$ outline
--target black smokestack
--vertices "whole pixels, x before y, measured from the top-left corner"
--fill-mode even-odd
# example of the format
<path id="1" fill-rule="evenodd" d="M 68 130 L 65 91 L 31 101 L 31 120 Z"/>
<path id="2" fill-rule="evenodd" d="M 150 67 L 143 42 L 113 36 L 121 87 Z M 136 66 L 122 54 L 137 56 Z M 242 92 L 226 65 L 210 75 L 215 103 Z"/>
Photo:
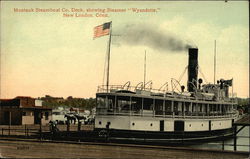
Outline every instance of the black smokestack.
<path id="1" fill-rule="evenodd" d="M 197 89 L 197 84 L 198 68 L 198 48 L 189 48 L 189 53 L 188 70 L 188 91 L 190 92 L 194 92 L 194 85 Z"/>

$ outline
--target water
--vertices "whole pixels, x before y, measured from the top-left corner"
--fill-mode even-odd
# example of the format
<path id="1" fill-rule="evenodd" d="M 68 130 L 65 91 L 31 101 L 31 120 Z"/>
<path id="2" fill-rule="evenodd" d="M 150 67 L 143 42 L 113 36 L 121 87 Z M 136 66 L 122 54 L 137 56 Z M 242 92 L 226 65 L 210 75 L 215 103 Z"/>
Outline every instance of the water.
<path id="1" fill-rule="evenodd" d="M 241 130 L 237 135 L 237 151 L 243 151 L 250 152 L 250 146 L 249 148 L 250 143 L 249 132 L 250 131 L 249 126 L 247 126 Z M 195 148 L 210 149 L 222 150 L 222 141 L 213 141 L 211 142 L 205 143 L 197 145 L 192 145 L 191 147 Z M 224 150 L 234 150 L 234 145 L 233 147 L 234 142 L 233 138 L 224 141 Z M 240 127 L 242 126 L 238 126 L 238 130 Z M 240 146 L 242 145 L 247 145 L 245 146 Z"/>

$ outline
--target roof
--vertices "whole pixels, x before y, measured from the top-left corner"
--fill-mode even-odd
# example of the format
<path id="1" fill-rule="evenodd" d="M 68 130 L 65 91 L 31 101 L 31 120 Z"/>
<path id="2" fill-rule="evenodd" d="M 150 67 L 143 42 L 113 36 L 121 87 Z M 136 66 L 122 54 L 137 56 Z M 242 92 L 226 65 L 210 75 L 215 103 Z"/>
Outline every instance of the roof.
<path id="1" fill-rule="evenodd" d="M 15 98 L 15 99 L 19 99 L 24 98 L 35 99 L 29 96 L 18 96 L 16 97 Z"/>
<path id="2" fill-rule="evenodd" d="M 36 106 L 35 103 L 35 98 L 30 97 L 26 96 L 17 96 L 16 98 L 12 99 L 0 99 L 0 106 L 4 107 L 5 106 L 16 106 L 26 108 L 28 107 L 38 109 L 44 109 L 48 108 L 41 105 L 42 106 Z"/>
<path id="3" fill-rule="evenodd" d="M 6 101 L 11 100 L 13 99 L 0 99 L 0 101 Z"/>
<path id="4" fill-rule="evenodd" d="M 0 99 L 0 106 L 20 106 L 20 99 Z"/>

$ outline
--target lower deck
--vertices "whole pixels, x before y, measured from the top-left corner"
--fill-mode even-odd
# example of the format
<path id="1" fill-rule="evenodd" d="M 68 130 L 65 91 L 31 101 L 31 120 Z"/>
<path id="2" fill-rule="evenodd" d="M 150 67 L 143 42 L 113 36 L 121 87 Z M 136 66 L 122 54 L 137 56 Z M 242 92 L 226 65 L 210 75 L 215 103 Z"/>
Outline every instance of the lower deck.
<path id="1" fill-rule="evenodd" d="M 108 140 L 116 142 L 117 141 L 137 143 L 143 142 L 144 143 L 159 143 L 166 144 L 173 143 L 173 144 L 186 142 L 184 143 L 195 141 L 209 141 L 215 139 L 229 137 L 233 135 L 233 129 L 232 125 L 234 120 L 230 118 L 214 119 L 189 119 L 167 118 L 138 117 L 132 116 L 97 116 L 95 120 L 95 130 L 96 136 L 103 138 L 108 138 Z"/>
<path id="2" fill-rule="evenodd" d="M 158 118 L 135 116 L 122 116 L 102 115 L 98 115 L 95 119 L 95 128 L 102 129 L 128 130 L 133 131 L 142 131 L 165 132 L 196 132 L 201 131 L 201 132 L 217 130 L 229 129 L 232 128 L 232 123 L 233 125 L 234 119 L 232 118 L 218 118 L 212 119 L 214 118 L 208 119 L 193 119 L 171 118 Z"/>

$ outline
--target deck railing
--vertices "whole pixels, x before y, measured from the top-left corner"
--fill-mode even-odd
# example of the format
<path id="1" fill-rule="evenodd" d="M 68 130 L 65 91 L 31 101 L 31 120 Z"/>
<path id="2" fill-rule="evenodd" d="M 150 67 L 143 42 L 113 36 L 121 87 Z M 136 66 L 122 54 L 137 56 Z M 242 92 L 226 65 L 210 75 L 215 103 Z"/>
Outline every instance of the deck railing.
<path id="1" fill-rule="evenodd" d="M 153 93 L 165 93 L 169 91 L 165 90 L 159 89 L 146 88 L 135 86 L 131 86 L 115 85 L 109 85 L 108 87 L 105 85 L 100 85 L 102 86 L 98 86 L 97 93 L 110 93 L 122 90 L 125 91 L 129 91 L 133 92 L 140 91 L 149 91 Z"/>
<path id="2" fill-rule="evenodd" d="M 155 117 L 174 118 L 198 118 L 202 119 L 219 118 L 232 118 L 237 117 L 237 114 L 234 112 L 223 113 L 213 112 L 208 113 L 196 112 L 187 112 L 183 113 L 177 112 L 156 111 L 151 111 L 151 113 L 146 113 L 143 111 L 135 111 L 131 110 L 121 111 L 113 110 L 115 111 L 107 111 L 107 109 L 103 108 L 97 108 L 96 116 L 97 115 L 108 115 L 127 116 L 138 116 L 151 117 Z"/>
<path id="3" fill-rule="evenodd" d="M 132 92 L 137 94 L 146 95 L 156 96 L 163 97 L 175 98 L 182 99 L 196 100 L 211 101 L 217 101 L 214 99 L 210 99 L 203 96 L 196 96 L 184 95 L 190 92 L 180 92 L 170 91 L 166 89 L 160 89 L 146 88 L 135 86 L 116 85 L 110 85 L 108 86 L 104 85 L 100 85 L 99 87 L 98 85 L 97 93 L 116 93 L 120 92 L 121 93 L 125 93 L 127 90 L 127 93 L 132 93 Z M 226 98 L 222 99 L 219 99 L 225 102 L 236 103 L 237 103 L 237 99 L 235 98 Z"/>

